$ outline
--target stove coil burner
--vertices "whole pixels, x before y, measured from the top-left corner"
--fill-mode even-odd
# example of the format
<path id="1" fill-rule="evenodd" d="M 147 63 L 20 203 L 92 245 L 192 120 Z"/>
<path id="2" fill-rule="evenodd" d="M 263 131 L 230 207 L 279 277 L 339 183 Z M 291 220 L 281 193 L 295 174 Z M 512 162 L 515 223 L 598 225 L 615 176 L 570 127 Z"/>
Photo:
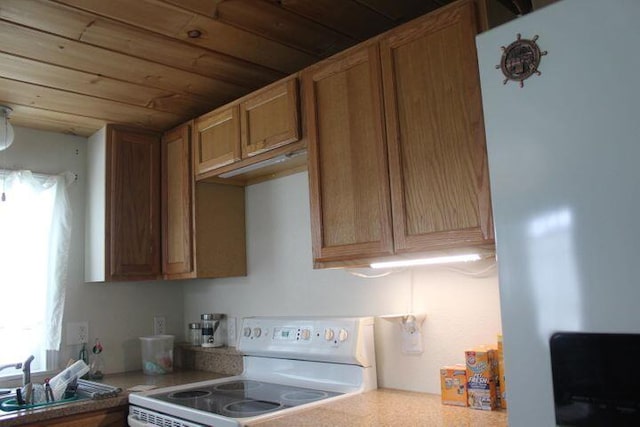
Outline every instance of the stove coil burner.
<path id="1" fill-rule="evenodd" d="M 323 399 L 329 396 L 328 392 L 311 390 L 309 391 L 292 391 L 286 392 L 281 395 L 281 399 L 283 403 L 287 405 L 292 406 L 298 405 L 314 401 Z"/>
<path id="2" fill-rule="evenodd" d="M 214 387 L 215 391 L 236 392 L 242 392 L 256 389 L 262 386 L 262 383 L 255 381 L 246 381 L 243 380 L 239 381 L 234 381 L 220 384 Z"/>
<path id="3" fill-rule="evenodd" d="M 242 400 L 240 401 L 233 402 L 224 406 L 222 411 L 223 415 L 234 417 L 244 417 L 255 416 L 278 410 L 284 407 L 281 403 L 262 400 Z"/>
<path id="4" fill-rule="evenodd" d="M 211 395 L 211 391 L 201 390 L 197 389 L 193 390 L 180 391 L 169 394 L 168 397 L 174 399 L 189 399 L 203 397 Z"/>

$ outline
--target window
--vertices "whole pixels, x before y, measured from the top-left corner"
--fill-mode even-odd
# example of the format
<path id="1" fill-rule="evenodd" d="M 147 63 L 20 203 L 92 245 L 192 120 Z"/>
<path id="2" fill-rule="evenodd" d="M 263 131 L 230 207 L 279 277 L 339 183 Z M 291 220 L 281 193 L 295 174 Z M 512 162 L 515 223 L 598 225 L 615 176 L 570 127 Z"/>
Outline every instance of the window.
<path id="1" fill-rule="evenodd" d="M 0 365 L 25 361 L 32 354 L 36 357 L 31 366 L 33 372 L 46 370 L 47 350 L 59 350 L 69 244 L 71 215 L 66 189 L 69 174 L 57 175 L 37 175 L 27 171 L 0 171 L 0 191 L 3 195 L 0 205 L 0 349 Z M 0 376 L 14 375 L 19 373 L 11 369 L 5 369 Z"/>

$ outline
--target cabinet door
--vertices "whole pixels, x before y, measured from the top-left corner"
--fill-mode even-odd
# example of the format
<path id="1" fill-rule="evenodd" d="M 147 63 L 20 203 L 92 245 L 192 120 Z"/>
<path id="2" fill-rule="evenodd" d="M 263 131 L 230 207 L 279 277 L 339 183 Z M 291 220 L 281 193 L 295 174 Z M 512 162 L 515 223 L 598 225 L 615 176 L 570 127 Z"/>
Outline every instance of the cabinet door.
<path id="1" fill-rule="evenodd" d="M 196 119 L 194 123 L 194 130 L 195 134 L 194 143 L 194 161 L 195 169 L 197 174 L 202 174 L 220 167 L 234 162 L 240 160 L 241 156 L 240 145 L 240 124 L 239 119 L 238 106 L 236 105 L 223 109 L 214 111 Z"/>
<path id="2" fill-rule="evenodd" d="M 193 271 L 192 224 L 192 180 L 190 156 L 190 125 L 186 124 L 164 134 L 162 141 L 162 252 L 162 271 L 166 278 L 181 278 Z"/>
<path id="3" fill-rule="evenodd" d="M 95 411 L 68 416 L 45 421 L 28 425 L 35 426 L 64 427 L 93 427 L 97 426 L 104 427 L 123 427 L 127 426 L 128 406 L 125 406 L 109 409 Z"/>
<path id="4" fill-rule="evenodd" d="M 106 280 L 141 280 L 158 278 L 160 273 L 160 143 L 158 135 L 148 132 L 109 126 L 107 140 L 107 184 L 106 253 L 109 276 Z"/>
<path id="5" fill-rule="evenodd" d="M 467 1 L 446 7 L 398 30 L 381 41 L 381 52 L 393 214 L 395 248 L 397 253 L 449 248 L 490 242 L 493 238 L 486 150 L 481 105 L 481 98 L 475 45 L 476 21 L 474 1 Z"/>
<path id="6" fill-rule="evenodd" d="M 372 45 L 348 54 L 330 59 L 304 73 L 303 78 L 305 101 L 305 111 L 309 132 L 309 169 L 313 248 L 315 262 L 358 259 L 389 254 L 393 252 L 390 202 L 385 139 L 384 139 L 380 66 L 377 46 Z"/>
<path id="7" fill-rule="evenodd" d="M 300 138 L 299 121 L 297 79 L 293 78 L 278 84 L 249 98 L 240 103 L 242 157 L 246 158 L 283 145 L 296 141 Z"/>

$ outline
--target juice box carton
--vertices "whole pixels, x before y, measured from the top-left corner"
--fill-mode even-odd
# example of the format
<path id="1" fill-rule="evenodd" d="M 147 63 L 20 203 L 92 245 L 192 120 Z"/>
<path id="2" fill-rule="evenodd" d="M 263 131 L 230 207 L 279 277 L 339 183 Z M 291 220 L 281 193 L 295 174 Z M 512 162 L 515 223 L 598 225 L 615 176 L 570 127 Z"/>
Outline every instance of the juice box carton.
<path id="1" fill-rule="evenodd" d="M 441 389 L 441 393 L 442 403 L 449 405 L 462 406 L 466 407 L 468 403 L 467 392 L 467 377 L 466 366 L 463 364 L 453 365 L 445 366 L 440 369 Z"/>
<path id="2" fill-rule="evenodd" d="M 496 374 L 495 366 L 496 362 L 496 350 L 486 346 L 480 347 L 465 351 L 465 355 L 467 374 L 467 384 L 468 406 L 475 409 L 488 410 L 497 409 Z"/>
<path id="3" fill-rule="evenodd" d="M 501 409 L 507 409 L 506 387 L 506 383 L 504 370 L 504 366 L 503 345 L 502 335 L 498 335 L 498 346 L 497 350 L 498 368 L 498 387 L 499 385 L 498 395 Z"/>

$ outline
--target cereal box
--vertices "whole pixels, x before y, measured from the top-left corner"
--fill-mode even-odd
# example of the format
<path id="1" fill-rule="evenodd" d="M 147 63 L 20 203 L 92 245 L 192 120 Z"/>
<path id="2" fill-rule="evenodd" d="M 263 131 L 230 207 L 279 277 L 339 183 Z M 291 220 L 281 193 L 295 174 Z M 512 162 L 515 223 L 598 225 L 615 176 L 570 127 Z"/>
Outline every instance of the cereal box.
<path id="1" fill-rule="evenodd" d="M 456 365 L 445 366 L 440 369 L 441 387 L 441 396 L 443 404 L 461 406 L 467 406 L 467 379 L 466 366 L 462 364 L 458 364 Z"/>
<path id="2" fill-rule="evenodd" d="M 475 409 L 488 410 L 496 409 L 497 405 L 496 380 L 495 364 L 496 362 L 496 350 L 485 346 L 465 351 L 467 375 L 468 406 Z"/>
<path id="3" fill-rule="evenodd" d="M 498 383 L 499 389 L 498 393 L 500 405 L 502 409 L 507 409 L 506 390 L 506 384 L 504 370 L 504 363 L 503 348 L 502 335 L 498 335 L 498 348 L 497 352 L 498 368 Z"/>

